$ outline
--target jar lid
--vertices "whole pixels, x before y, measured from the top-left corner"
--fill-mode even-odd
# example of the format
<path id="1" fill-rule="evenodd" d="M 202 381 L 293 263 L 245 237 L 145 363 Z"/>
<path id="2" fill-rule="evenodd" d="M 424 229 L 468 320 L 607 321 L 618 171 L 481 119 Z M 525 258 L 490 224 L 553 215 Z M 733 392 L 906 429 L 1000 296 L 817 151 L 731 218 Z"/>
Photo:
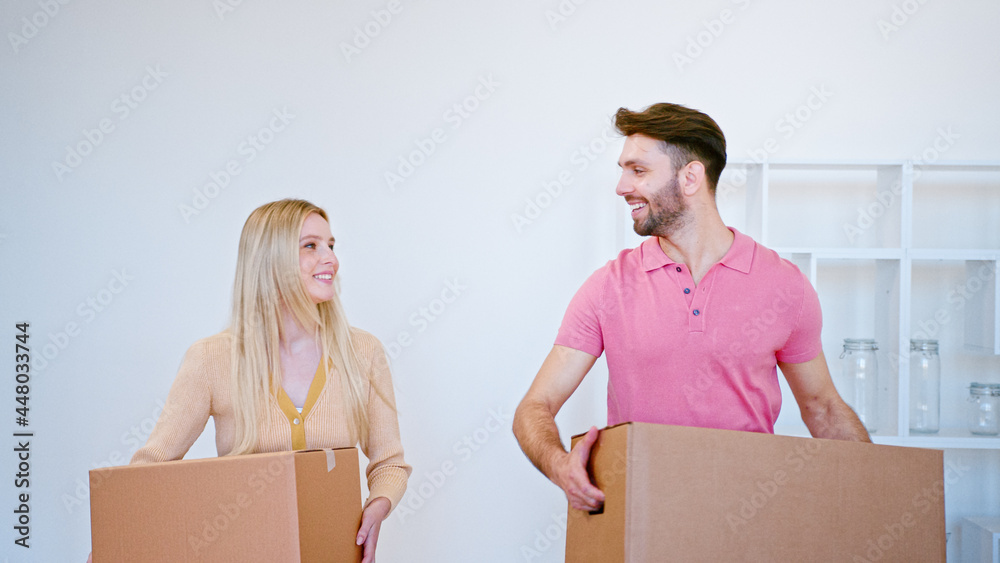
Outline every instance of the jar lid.
<path id="1" fill-rule="evenodd" d="M 910 339 L 910 351 L 937 351 L 939 347 L 938 340 L 922 339 Z"/>
<path id="2" fill-rule="evenodd" d="M 972 382 L 969 387 L 970 395 L 993 396 L 1000 396 L 1000 383 L 986 383 Z"/>
<path id="3" fill-rule="evenodd" d="M 844 350 L 878 350 L 877 342 L 873 339 L 867 338 L 856 339 L 850 338 L 844 338 Z"/>

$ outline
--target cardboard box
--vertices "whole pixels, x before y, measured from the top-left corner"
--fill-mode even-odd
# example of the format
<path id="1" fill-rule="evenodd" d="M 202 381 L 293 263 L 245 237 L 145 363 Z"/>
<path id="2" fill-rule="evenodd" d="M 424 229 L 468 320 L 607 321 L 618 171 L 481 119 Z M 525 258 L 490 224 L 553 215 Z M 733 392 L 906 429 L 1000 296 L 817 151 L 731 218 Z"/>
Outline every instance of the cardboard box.
<path id="1" fill-rule="evenodd" d="M 943 455 L 941 451 L 732 431 L 637 423 L 627 423 L 602 430 L 592 451 L 589 469 L 594 482 L 607 495 L 602 514 L 568 509 L 566 562 L 657 562 L 782 561 L 908 562 L 945 561 L 945 538 Z"/>
<path id="2" fill-rule="evenodd" d="M 358 562 L 363 550 L 355 544 L 362 508 L 357 448 L 330 450 L 308 450 L 203 459 L 97 469 L 90 472 L 93 563 L 141 561 L 145 563 L 176 561 Z"/>

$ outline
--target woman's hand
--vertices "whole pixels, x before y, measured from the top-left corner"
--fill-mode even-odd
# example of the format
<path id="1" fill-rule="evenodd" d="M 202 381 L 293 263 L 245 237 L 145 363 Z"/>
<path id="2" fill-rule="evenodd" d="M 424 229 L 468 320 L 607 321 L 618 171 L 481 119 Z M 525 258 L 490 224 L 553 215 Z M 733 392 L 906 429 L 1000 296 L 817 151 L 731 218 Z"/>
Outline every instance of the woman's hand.
<path id="1" fill-rule="evenodd" d="M 386 497 L 378 497 L 372 500 L 364 510 L 356 541 L 356 545 L 364 545 L 363 558 L 362 563 L 374 563 L 375 559 L 375 551 L 381 524 L 388 514 L 391 508 L 391 503 Z"/>

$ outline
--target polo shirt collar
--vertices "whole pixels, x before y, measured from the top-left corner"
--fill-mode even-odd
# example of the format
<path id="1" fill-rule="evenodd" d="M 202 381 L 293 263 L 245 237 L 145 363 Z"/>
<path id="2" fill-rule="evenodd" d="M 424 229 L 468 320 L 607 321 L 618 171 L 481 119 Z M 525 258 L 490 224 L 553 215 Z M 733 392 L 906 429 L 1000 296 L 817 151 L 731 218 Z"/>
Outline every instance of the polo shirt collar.
<path id="1" fill-rule="evenodd" d="M 644 241 L 641 245 L 641 258 L 643 267 L 647 273 L 671 264 L 675 263 L 662 249 L 659 244 L 657 236 L 651 236 Z"/>
<path id="2" fill-rule="evenodd" d="M 753 239 L 731 227 L 727 227 L 734 233 L 734 241 L 729 250 L 720 262 L 725 266 L 743 273 L 748 274 L 750 271 L 756 244 Z"/>
<path id="3" fill-rule="evenodd" d="M 748 236 L 731 227 L 727 227 L 734 235 L 734 240 L 729 250 L 719 263 L 731 269 L 749 274 L 754 253 L 755 242 Z M 676 263 L 660 247 L 657 237 L 653 236 L 646 239 L 641 245 L 641 259 L 644 270 L 648 272 Z"/>

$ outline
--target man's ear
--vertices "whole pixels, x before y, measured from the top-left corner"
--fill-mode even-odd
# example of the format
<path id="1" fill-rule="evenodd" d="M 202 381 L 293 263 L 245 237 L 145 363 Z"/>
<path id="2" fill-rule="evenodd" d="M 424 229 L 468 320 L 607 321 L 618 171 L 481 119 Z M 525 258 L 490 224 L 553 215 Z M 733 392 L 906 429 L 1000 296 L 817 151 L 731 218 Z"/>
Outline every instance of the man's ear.
<path id="1" fill-rule="evenodd" d="M 683 167 L 680 172 L 679 182 L 681 192 L 686 196 L 693 196 L 702 185 L 706 185 L 706 172 L 704 164 L 697 160 L 693 160 Z"/>

